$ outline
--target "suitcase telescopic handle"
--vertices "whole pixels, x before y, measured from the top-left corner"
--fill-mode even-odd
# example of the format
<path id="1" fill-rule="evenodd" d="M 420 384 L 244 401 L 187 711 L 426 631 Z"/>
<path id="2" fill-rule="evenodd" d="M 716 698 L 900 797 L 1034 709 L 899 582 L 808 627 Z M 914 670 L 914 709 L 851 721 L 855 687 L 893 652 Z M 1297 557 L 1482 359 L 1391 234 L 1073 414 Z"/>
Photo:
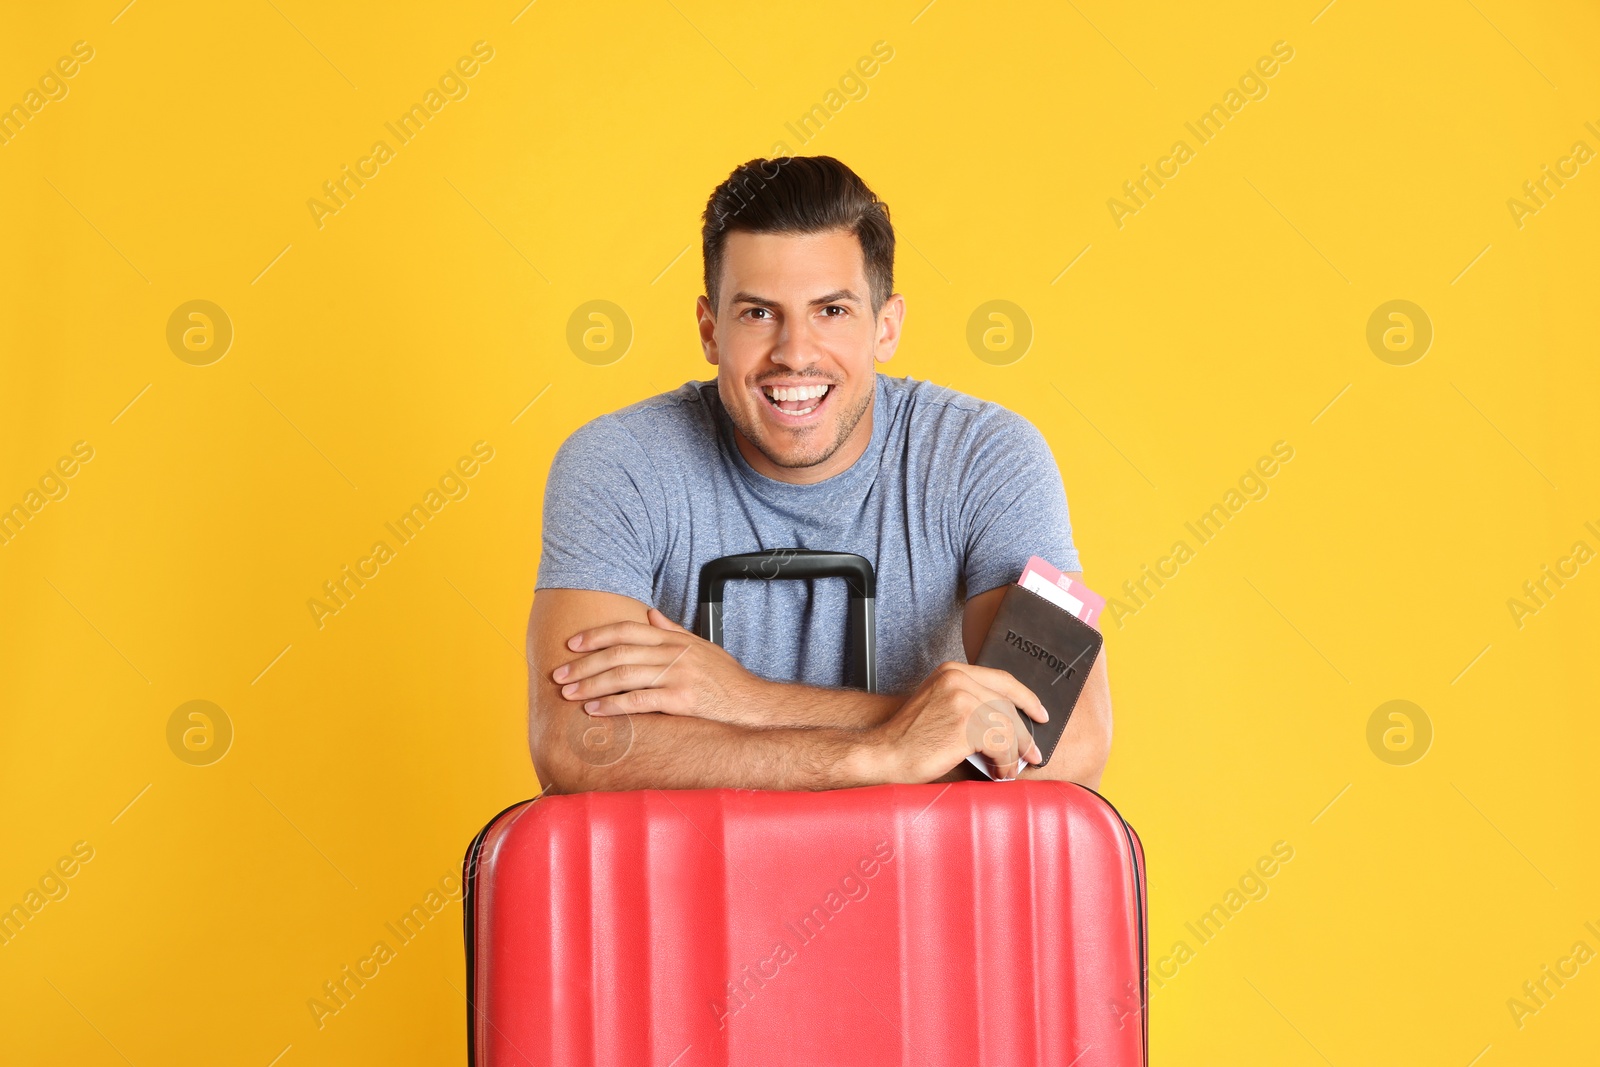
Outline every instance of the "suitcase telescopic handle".
<path id="1" fill-rule="evenodd" d="M 700 570 L 697 634 L 718 645 L 723 645 L 723 595 L 725 582 L 732 579 L 782 580 L 843 577 L 849 585 L 849 639 L 853 684 L 869 692 L 877 692 L 875 624 L 875 574 L 870 562 L 862 556 L 850 553 L 788 548 L 729 555 L 708 561 Z"/>

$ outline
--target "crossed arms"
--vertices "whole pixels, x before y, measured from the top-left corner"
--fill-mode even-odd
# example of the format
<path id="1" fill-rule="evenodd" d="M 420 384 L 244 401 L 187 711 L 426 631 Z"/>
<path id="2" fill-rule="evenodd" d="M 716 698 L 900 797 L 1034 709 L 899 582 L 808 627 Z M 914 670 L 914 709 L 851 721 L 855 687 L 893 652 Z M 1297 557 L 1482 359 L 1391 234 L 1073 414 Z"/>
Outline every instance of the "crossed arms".
<path id="1" fill-rule="evenodd" d="M 1112 717 L 1104 650 L 1100 653 L 1049 765 L 1037 768 L 1039 752 L 1022 728 L 1019 713 L 1043 722 L 1048 715 L 1038 699 L 1007 672 L 971 664 L 998 609 L 1003 587 L 969 598 L 963 610 L 963 643 L 968 662 L 941 663 L 911 694 L 879 694 L 770 681 L 749 673 L 723 649 L 688 632 L 657 611 L 627 596 L 583 590 L 546 588 L 536 594 L 528 627 L 529 743 L 536 772 L 546 792 L 734 787 L 791 790 L 817 790 L 891 783 L 922 783 L 976 775 L 964 763 L 969 754 L 981 752 L 1005 775 L 1073 781 L 1096 789 L 1111 747 Z"/>

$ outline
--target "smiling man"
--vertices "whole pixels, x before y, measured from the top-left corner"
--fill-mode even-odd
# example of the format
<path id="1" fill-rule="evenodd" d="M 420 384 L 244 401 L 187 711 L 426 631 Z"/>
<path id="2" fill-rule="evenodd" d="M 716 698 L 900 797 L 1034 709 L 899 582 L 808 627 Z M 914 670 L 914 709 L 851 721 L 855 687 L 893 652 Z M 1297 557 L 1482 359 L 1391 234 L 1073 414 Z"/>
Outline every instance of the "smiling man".
<path id="1" fill-rule="evenodd" d="M 973 774 L 965 757 L 981 751 L 998 773 L 1098 784 L 1111 741 L 1111 708 L 1103 651 L 1051 762 L 1044 768 L 1018 717 L 1047 718 L 1037 697 L 1005 671 L 971 665 L 1003 594 L 1033 554 L 1079 575 L 1062 478 L 1043 436 L 1026 419 L 997 405 L 932 384 L 878 373 L 899 345 L 907 302 L 893 291 L 894 236 L 887 208 L 849 167 L 830 157 L 788 157 L 742 164 L 710 196 L 702 232 L 706 291 L 696 308 L 701 346 L 717 374 L 591 420 L 570 436 L 555 457 L 546 487 L 542 553 L 528 635 L 530 749 L 545 790 L 726 787 L 812 789 L 934 781 Z M 724 595 L 725 649 L 694 635 L 699 570 L 709 559 L 781 547 L 859 553 L 877 570 L 878 694 L 845 688 L 847 592 L 844 580 L 730 582 Z"/>

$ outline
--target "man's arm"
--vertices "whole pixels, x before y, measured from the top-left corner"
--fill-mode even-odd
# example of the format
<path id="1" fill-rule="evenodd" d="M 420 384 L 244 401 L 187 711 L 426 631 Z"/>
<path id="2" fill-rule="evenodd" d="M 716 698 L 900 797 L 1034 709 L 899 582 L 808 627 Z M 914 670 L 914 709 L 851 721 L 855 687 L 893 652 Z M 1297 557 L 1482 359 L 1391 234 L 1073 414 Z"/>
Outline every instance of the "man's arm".
<path id="1" fill-rule="evenodd" d="M 747 727 L 808 727 L 869 728 L 886 722 L 903 703 L 905 696 L 773 681 L 751 673 L 726 650 L 685 629 L 656 608 L 648 608 L 648 626 L 632 620 L 609 622 L 574 633 L 565 647 L 584 654 L 554 670 L 564 700 L 581 703 L 589 714 L 602 715 L 650 712 L 698 716 Z"/>
<path id="2" fill-rule="evenodd" d="M 559 666 L 579 658 L 565 643 L 571 635 L 609 622 L 645 621 L 647 608 L 632 598 L 587 590 L 547 589 L 537 592 L 529 623 L 529 740 L 536 771 L 545 788 L 556 793 L 599 789 L 735 787 L 779 789 L 831 789 L 879 782 L 871 740 L 859 730 L 835 728 L 783 728 L 759 730 L 687 715 L 629 714 L 590 716 L 581 704 L 564 698 L 551 673 Z"/>
<path id="3" fill-rule="evenodd" d="M 601 700 L 638 701 L 638 713 L 586 711 L 587 702 L 564 695 L 556 669 L 577 659 L 571 635 L 639 623 L 650 610 L 634 599 L 614 594 L 565 589 L 537 591 L 528 632 L 530 749 L 541 784 L 553 792 L 650 788 L 704 788 L 827 789 L 894 782 L 926 782 L 978 750 L 1007 767 L 1040 759 L 1036 745 L 1018 753 L 1019 724 L 1006 731 L 972 730 L 978 711 L 1009 703 L 1042 721 L 1043 705 L 1007 672 L 946 662 L 907 697 L 880 696 L 856 705 L 873 717 L 890 702 L 894 710 L 879 724 L 861 727 L 755 727 L 704 717 L 705 707 L 676 711 L 652 706 L 671 699 L 672 690 L 653 687 L 647 677 L 633 683 L 644 687 Z M 726 654 L 708 642 L 672 640 L 668 647 L 703 655 Z M 660 673 L 661 665 L 636 661 L 611 669 Z"/>
<path id="4" fill-rule="evenodd" d="M 1097 790 L 1109 755 L 1112 735 L 1112 712 L 1106 663 L 1106 651 L 1102 648 L 1093 665 L 1082 692 L 1049 763 L 1041 767 L 1028 767 L 1020 777 L 1074 782 Z M 963 642 L 969 663 L 975 661 L 1008 586 L 1001 586 L 968 599 L 963 612 Z M 1073 572 L 1066 576 L 1082 581 L 1081 573 Z"/>

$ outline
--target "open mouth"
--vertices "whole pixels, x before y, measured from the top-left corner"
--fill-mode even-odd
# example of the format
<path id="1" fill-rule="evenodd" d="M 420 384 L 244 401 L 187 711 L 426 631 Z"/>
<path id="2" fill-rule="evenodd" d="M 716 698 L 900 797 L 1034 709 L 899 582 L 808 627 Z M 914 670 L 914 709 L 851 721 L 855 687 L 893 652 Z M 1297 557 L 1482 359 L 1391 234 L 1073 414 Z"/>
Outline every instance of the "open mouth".
<path id="1" fill-rule="evenodd" d="M 808 420 L 822 409 L 832 397 L 835 387 L 829 383 L 800 386 L 761 386 L 761 392 L 769 408 L 782 417 L 779 421 L 788 422 Z"/>

